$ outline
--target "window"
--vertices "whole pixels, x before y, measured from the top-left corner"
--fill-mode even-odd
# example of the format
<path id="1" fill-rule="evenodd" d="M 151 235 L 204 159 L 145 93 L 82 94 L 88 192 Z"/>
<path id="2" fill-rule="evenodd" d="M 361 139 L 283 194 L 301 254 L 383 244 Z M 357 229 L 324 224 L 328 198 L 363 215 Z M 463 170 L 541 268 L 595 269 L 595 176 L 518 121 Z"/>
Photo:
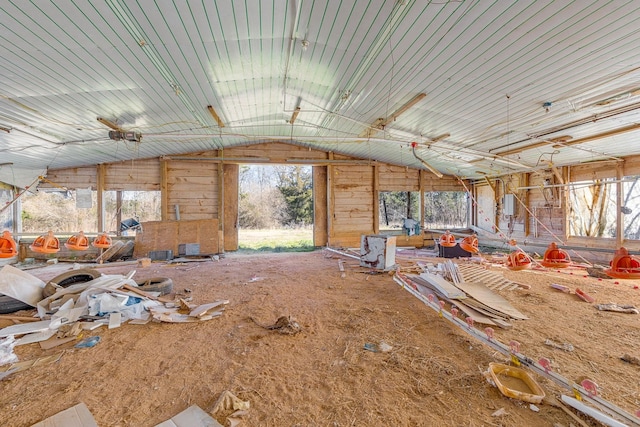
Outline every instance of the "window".
<path id="1" fill-rule="evenodd" d="M 468 215 L 469 209 L 468 196 L 467 192 L 443 191 L 436 192 L 425 192 L 425 228 L 430 229 L 464 228 L 468 226 Z"/>
<path id="2" fill-rule="evenodd" d="M 384 230 L 401 229 L 405 223 L 404 219 L 414 219 L 419 225 L 420 221 L 419 192 L 409 192 L 398 191 L 394 192 L 379 192 L 379 229 Z"/>
<path id="3" fill-rule="evenodd" d="M 569 227 L 569 234 L 574 236 L 591 237 L 602 237 L 613 238 L 616 234 L 616 188 L 615 179 L 609 178 L 592 181 L 578 182 L 570 187 L 570 204 Z"/>

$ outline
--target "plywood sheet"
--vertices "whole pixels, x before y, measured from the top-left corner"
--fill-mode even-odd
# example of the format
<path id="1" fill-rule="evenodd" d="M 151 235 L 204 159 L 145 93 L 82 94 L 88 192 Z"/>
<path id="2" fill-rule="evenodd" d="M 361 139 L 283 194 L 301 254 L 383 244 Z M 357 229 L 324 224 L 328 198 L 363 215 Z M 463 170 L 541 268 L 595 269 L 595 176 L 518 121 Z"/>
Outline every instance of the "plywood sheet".
<path id="1" fill-rule="evenodd" d="M 467 293 L 471 297 L 488 306 L 515 319 L 527 319 L 529 318 L 514 307 L 505 299 L 485 286 L 467 282 L 460 282 L 457 287 Z"/>
<path id="2" fill-rule="evenodd" d="M 215 254 L 219 253 L 218 239 L 218 225 L 219 223 L 217 219 L 201 219 L 203 220 L 160 221 L 142 222 L 142 232 L 136 235 L 134 254 L 134 258 L 146 257 L 150 251 L 165 250 L 172 250 L 176 256 L 178 253 L 178 245 L 185 243 L 196 243 L 200 245 L 200 252 L 203 254 Z"/>

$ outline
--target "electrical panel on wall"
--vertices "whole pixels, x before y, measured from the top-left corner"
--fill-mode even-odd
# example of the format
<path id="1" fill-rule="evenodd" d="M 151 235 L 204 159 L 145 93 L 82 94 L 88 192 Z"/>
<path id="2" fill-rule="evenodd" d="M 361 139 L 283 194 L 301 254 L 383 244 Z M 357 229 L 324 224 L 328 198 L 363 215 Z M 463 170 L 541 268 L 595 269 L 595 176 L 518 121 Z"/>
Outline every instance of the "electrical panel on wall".
<path id="1" fill-rule="evenodd" d="M 515 196 L 512 194 L 505 194 L 503 197 L 502 203 L 503 211 L 503 215 L 511 215 L 511 216 L 515 215 Z"/>

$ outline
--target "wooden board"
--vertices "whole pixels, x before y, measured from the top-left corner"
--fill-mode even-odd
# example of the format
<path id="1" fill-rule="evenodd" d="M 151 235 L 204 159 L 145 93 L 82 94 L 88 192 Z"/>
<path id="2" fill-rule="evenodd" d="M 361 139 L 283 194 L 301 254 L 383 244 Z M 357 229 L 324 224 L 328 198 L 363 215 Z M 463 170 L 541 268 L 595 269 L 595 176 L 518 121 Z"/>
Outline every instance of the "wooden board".
<path id="1" fill-rule="evenodd" d="M 313 238 L 314 246 L 318 247 L 326 245 L 328 236 L 327 229 L 327 211 L 328 202 L 327 195 L 327 166 L 313 166 L 313 207 L 314 213 Z"/>
<path id="2" fill-rule="evenodd" d="M 419 275 L 407 275 L 407 277 L 416 283 L 434 289 L 443 296 L 450 299 L 462 299 L 466 298 L 466 294 L 449 282 L 440 276 L 428 273 L 423 273 Z"/>
<path id="3" fill-rule="evenodd" d="M 467 282 L 461 282 L 455 286 L 468 294 L 468 295 L 486 305 L 507 315 L 512 318 L 522 320 L 529 318 L 514 307 L 505 299 L 485 286 Z"/>
<path id="4" fill-rule="evenodd" d="M 519 288 L 526 288 L 528 287 L 507 279 L 500 273 L 485 269 L 478 265 L 465 263 L 458 263 L 457 267 L 461 277 L 461 281 L 466 282 L 480 283 L 493 290 L 513 290 Z"/>
<path id="5" fill-rule="evenodd" d="M 134 258 L 147 257 L 149 251 L 164 250 L 172 250 L 175 256 L 178 254 L 178 244 L 195 243 L 200 244 L 200 252 L 203 254 L 215 254 L 219 253 L 218 239 L 218 219 L 203 219 L 205 220 L 160 221 L 142 222 L 142 232 L 137 232 L 136 237 L 134 251 Z"/>

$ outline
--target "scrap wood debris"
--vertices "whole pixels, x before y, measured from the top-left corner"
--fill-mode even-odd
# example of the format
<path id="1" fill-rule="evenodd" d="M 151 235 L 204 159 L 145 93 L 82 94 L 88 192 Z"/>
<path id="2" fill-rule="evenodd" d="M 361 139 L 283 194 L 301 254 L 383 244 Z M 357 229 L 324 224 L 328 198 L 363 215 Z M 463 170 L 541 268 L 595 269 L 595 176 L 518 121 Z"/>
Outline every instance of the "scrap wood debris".
<path id="1" fill-rule="evenodd" d="M 633 314 L 640 314 L 639 310 L 635 307 L 631 305 L 619 305 L 615 303 L 609 303 L 607 304 L 595 304 L 595 308 L 601 311 L 608 311 L 624 313 Z"/>
<path id="2" fill-rule="evenodd" d="M 628 363 L 640 366 L 640 358 L 633 356 L 632 356 L 628 354 L 624 354 L 620 359 Z"/>
<path id="3" fill-rule="evenodd" d="M 302 331 L 302 328 L 299 323 L 289 316 L 280 316 L 273 325 L 265 325 L 259 322 L 251 316 L 250 319 L 259 326 L 265 329 L 274 330 L 281 334 L 292 335 L 296 334 Z"/>

